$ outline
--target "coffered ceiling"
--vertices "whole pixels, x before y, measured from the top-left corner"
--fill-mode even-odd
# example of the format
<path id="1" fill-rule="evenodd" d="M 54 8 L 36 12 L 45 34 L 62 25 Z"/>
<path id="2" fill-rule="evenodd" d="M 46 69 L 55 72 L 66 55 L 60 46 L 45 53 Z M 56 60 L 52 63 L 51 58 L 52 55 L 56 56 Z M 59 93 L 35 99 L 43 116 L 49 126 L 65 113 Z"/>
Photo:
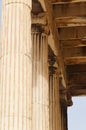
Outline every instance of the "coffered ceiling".
<path id="1" fill-rule="evenodd" d="M 51 28 L 53 31 L 53 35 L 57 36 L 57 42 L 55 41 L 57 45 L 56 45 L 59 51 L 58 53 L 60 53 L 59 58 L 62 61 L 58 61 L 60 62 L 64 72 L 62 73 L 66 73 L 66 83 L 67 87 L 73 96 L 84 95 L 86 95 L 86 0 L 49 0 L 45 0 L 45 4 L 48 12 L 50 23 Z M 40 5 L 37 10 L 41 10 L 37 12 L 41 12 L 43 11 Z M 36 9 L 36 4 L 34 4 L 34 6 L 33 10 Z M 38 4 L 41 5 L 41 2 L 40 4 L 38 0 Z M 37 2 L 36 0 L 35 3 Z"/>

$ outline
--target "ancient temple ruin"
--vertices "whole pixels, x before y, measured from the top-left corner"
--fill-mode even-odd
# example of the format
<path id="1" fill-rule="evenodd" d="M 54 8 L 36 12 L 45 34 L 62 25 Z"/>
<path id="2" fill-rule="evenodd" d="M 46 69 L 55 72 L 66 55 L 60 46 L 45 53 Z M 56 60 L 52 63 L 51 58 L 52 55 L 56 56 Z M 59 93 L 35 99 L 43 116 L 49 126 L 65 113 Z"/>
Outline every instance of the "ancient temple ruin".
<path id="1" fill-rule="evenodd" d="M 0 55 L 0 130 L 68 130 L 67 112 L 67 108 L 73 104 L 72 99 L 73 96 L 77 96 L 86 95 L 86 0 L 25 0 L 2 0 L 2 23 L 1 32 Z"/>

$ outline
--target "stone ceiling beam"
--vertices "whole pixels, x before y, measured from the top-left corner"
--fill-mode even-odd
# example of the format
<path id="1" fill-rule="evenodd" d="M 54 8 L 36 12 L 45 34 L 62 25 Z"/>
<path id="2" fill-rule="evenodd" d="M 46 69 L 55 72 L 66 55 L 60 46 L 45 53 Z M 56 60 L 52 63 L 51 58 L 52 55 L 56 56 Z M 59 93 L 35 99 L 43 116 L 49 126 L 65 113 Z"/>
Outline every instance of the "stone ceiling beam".
<path id="1" fill-rule="evenodd" d="M 56 24 L 57 28 L 68 27 L 82 26 L 86 26 L 86 18 L 84 17 L 63 17 L 61 18 L 57 18 L 56 20 Z"/>
<path id="2" fill-rule="evenodd" d="M 59 42 L 62 44 L 63 48 L 67 48 L 76 47 L 82 47 L 86 46 L 86 40 L 76 39 L 72 39 L 68 40 L 65 41 L 65 40 Z"/>
<path id="3" fill-rule="evenodd" d="M 86 64 L 80 64 L 76 65 L 70 65 L 66 66 L 66 70 L 68 74 L 71 74 L 74 73 L 72 74 L 77 73 L 81 73 L 86 72 Z"/>
<path id="4" fill-rule="evenodd" d="M 60 49 L 58 37 L 58 33 L 56 27 L 55 19 L 53 15 L 53 12 L 52 5 L 51 1 L 47 0 L 44 0 L 46 4 L 47 14 L 48 14 L 47 19 L 48 17 L 48 23 L 51 29 L 50 31 L 51 31 L 54 41 L 57 52 L 59 64 L 59 69 L 62 70 L 62 73 L 66 84 L 67 77 L 66 79 L 66 73 L 63 60 L 62 57 Z"/>
<path id="5" fill-rule="evenodd" d="M 58 5 L 59 4 L 71 3 L 82 2 L 82 1 L 85 2 L 86 0 L 51 0 L 52 4 L 56 4 L 58 1 Z"/>
<path id="6" fill-rule="evenodd" d="M 74 96 L 86 96 L 86 89 L 73 89 L 75 90 L 71 90 L 71 95 Z"/>
<path id="7" fill-rule="evenodd" d="M 70 58 L 74 57 L 78 57 L 81 56 L 79 57 L 83 56 L 82 57 L 86 56 L 86 46 L 82 47 L 78 47 L 64 48 L 62 49 L 62 53 L 64 58 L 65 58 L 72 57 Z"/>
<path id="8" fill-rule="evenodd" d="M 80 88 L 81 84 L 82 85 L 84 90 L 85 87 L 83 86 L 86 86 L 86 71 L 82 72 L 78 72 L 70 73 L 68 75 L 68 82 L 70 86 L 70 87 L 77 86 L 75 87 Z"/>
<path id="9" fill-rule="evenodd" d="M 81 64 L 86 64 L 86 57 L 84 56 L 85 57 L 81 56 L 83 57 L 77 56 L 79 57 L 69 57 L 64 59 L 65 64 L 68 65 Z"/>
<path id="10" fill-rule="evenodd" d="M 80 90 L 82 92 L 82 90 L 84 90 L 86 95 L 86 72 L 78 72 L 80 73 L 75 73 L 69 74 L 68 79 L 68 84 L 70 91 L 70 93 L 71 91 L 73 96 L 74 92 L 78 92 L 76 93 L 79 94 L 81 94 L 79 93 L 78 93 L 79 91 L 77 90 Z M 81 93 L 82 94 L 84 93 Z M 75 95 L 76 95 L 76 94 L 75 93 Z"/>
<path id="11" fill-rule="evenodd" d="M 59 3 L 58 5 L 58 2 L 54 3 L 53 6 L 54 14 L 55 18 L 65 17 L 76 16 L 86 16 L 86 1 L 82 2 L 84 1 L 80 2 L 73 2 L 69 3 L 71 2 L 65 3 L 67 2 L 63 3 Z"/>
<path id="12" fill-rule="evenodd" d="M 82 39 L 84 42 L 86 39 L 86 26 L 81 26 L 77 27 L 69 27 L 59 28 L 58 30 L 59 36 L 59 40 L 65 40 L 78 39 Z"/>

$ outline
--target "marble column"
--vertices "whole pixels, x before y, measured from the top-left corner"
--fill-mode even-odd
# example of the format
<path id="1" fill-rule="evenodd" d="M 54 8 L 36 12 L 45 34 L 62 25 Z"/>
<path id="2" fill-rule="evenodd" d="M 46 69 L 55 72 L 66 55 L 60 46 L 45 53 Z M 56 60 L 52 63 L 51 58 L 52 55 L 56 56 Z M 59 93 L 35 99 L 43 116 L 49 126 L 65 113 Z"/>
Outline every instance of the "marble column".
<path id="1" fill-rule="evenodd" d="M 60 113 L 60 108 L 59 93 L 59 84 L 58 77 L 57 68 L 53 66 L 48 67 L 50 68 L 49 71 L 50 69 L 49 80 L 49 84 L 50 92 L 49 90 L 50 94 L 50 104 L 49 102 L 50 110 L 50 130 L 61 130 L 61 126 Z"/>
<path id="2" fill-rule="evenodd" d="M 63 86 L 60 90 L 60 101 L 61 115 L 61 130 L 67 130 L 68 128 L 67 129 L 68 124 L 67 119 L 67 107 L 71 105 L 72 105 L 72 103 L 71 99 L 70 94 L 67 90 L 67 88 L 66 90 Z M 60 85 L 61 85 L 61 84 L 60 83 Z"/>
<path id="3" fill-rule="evenodd" d="M 32 126 L 33 126 L 32 130 L 50 130 L 49 121 L 49 94 L 48 77 L 48 38 L 47 40 L 48 36 L 48 35 L 46 31 L 45 32 L 45 27 L 41 26 L 42 25 L 36 26 L 38 25 L 32 25 L 32 35 L 33 51 L 33 117 Z"/>
<path id="4" fill-rule="evenodd" d="M 62 129 L 60 130 L 67 130 L 67 124 L 68 126 L 67 122 L 68 124 L 67 119 L 67 106 L 64 106 L 62 103 L 61 108 L 61 123 Z"/>
<path id="5" fill-rule="evenodd" d="M 31 0 L 3 0 L 3 8 L 2 33 L 2 43 L 0 46 L 0 130 L 32 130 L 32 51 L 31 32 Z"/>

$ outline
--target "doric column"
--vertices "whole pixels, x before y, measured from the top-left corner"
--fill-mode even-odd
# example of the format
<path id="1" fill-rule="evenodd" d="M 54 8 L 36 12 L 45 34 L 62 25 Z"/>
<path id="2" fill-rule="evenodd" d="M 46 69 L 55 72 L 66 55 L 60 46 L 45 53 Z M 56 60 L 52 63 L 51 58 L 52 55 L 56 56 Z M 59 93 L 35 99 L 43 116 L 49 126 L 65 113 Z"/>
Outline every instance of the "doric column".
<path id="1" fill-rule="evenodd" d="M 52 56 L 50 53 L 49 60 L 49 98 L 50 96 L 49 100 L 50 98 L 49 103 L 50 117 L 50 130 L 61 130 L 61 126 L 60 115 L 60 107 L 59 92 L 59 77 L 58 68 L 54 66 L 54 65 L 56 61 L 56 56 Z"/>
<path id="2" fill-rule="evenodd" d="M 0 130 L 32 130 L 31 124 L 32 120 L 32 52 L 31 33 L 31 0 L 3 0 L 3 19 L 2 24 L 3 22 L 2 30 L 3 34 L 2 39 L 0 63 Z"/>
<path id="3" fill-rule="evenodd" d="M 31 129 L 36 130 L 50 130 L 49 125 L 49 94 L 48 77 L 48 38 L 47 40 L 48 36 L 48 33 L 45 28 L 46 28 L 46 26 L 38 25 L 38 27 L 35 23 L 35 25 L 32 25 L 32 35 L 33 51 L 33 125 L 32 123 L 33 128 Z"/>

